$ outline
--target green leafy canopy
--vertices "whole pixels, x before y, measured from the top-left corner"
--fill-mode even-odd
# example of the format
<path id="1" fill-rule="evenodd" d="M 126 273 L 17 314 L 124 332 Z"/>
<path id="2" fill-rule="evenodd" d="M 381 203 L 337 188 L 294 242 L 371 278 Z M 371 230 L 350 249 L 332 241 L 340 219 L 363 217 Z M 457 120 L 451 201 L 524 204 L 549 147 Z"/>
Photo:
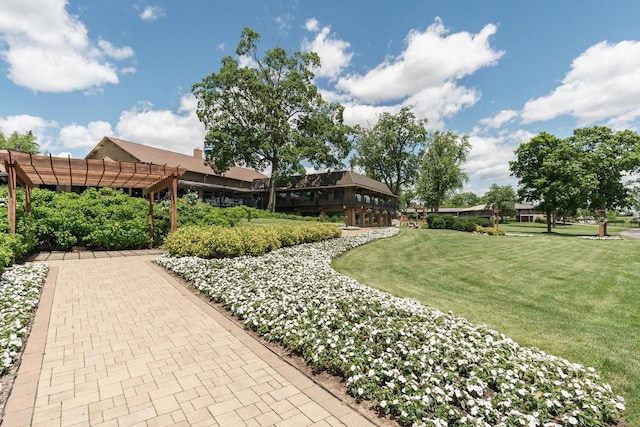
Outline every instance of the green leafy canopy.
<path id="1" fill-rule="evenodd" d="M 359 166 L 363 168 L 367 176 L 385 183 L 395 195 L 400 195 L 401 188 L 406 188 L 414 184 L 420 164 L 420 157 L 423 153 L 427 137 L 426 125 L 428 119 L 417 119 L 411 108 L 404 106 L 396 115 L 386 112 L 381 114 L 377 123 L 370 129 L 356 127 L 356 135 L 355 154 L 351 159 L 351 166 Z"/>
<path id="2" fill-rule="evenodd" d="M 193 85 L 192 91 L 198 101 L 197 117 L 205 124 L 206 132 L 205 141 L 206 161 L 218 174 L 235 165 L 245 165 L 263 171 L 271 168 L 271 191 L 269 207 L 275 209 L 275 184 L 278 179 L 294 173 L 305 173 L 303 162 L 307 162 L 317 168 L 340 166 L 350 150 L 351 144 L 348 138 L 350 128 L 343 123 L 343 106 L 324 101 L 313 81 L 314 75 L 313 70 L 320 66 L 320 57 L 315 53 L 296 52 L 290 55 L 281 46 L 268 50 L 261 56 L 258 50 L 259 34 L 248 28 L 244 28 L 236 50 L 237 57 L 227 56 L 223 59 L 220 71 L 205 77 L 200 82 Z"/>

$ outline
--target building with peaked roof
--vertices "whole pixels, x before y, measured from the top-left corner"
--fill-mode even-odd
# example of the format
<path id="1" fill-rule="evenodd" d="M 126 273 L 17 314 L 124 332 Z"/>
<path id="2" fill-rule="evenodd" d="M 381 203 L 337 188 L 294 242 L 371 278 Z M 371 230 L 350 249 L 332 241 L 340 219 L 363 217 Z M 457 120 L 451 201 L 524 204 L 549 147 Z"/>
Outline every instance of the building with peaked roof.
<path id="1" fill-rule="evenodd" d="M 200 199 L 215 206 L 228 206 L 245 205 L 265 209 L 268 202 L 269 177 L 254 170 L 234 166 L 222 174 L 217 174 L 208 166 L 204 164 L 204 153 L 202 149 L 195 148 L 192 156 L 173 152 L 111 137 L 104 137 L 89 153 L 86 158 L 108 161 L 131 162 L 179 167 L 185 170 L 178 182 L 178 196 L 188 193 L 197 193 Z M 391 225 L 391 216 L 398 210 L 398 199 L 385 184 L 352 171 L 340 171 L 290 177 L 277 187 L 276 211 L 305 215 L 344 215 L 347 225 L 370 226 Z M 134 191 L 129 191 L 133 195 L 142 195 Z"/>
<path id="2" fill-rule="evenodd" d="M 276 188 L 276 211 L 291 213 L 298 215 L 344 215 L 346 224 L 350 226 L 384 226 L 391 225 L 391 217 L 398 209 L 398 198 L 392 193 L 387 185 L 378 181 L 352 171 L 338 171 L 332 172 L 309 174 L 302 176 L 292 176 Z M 253 180 L 253 189 L 261 200 L 268 200 L 269 178 Z"/>
<path id="3" fill-rule="evenodd" d="M 254 170 L 240 167 L 232 167 L 224 173 L 217 174 L 208 166 L 204 164 L 204 154 L 203 150 L 196 148 L 191 156 L 124 140 L 112 137 L 105 137 L 87 154 L 86 159 L 103 159 L 107 161 L 135 162 L 149 164 L 179 166 L 186 170 L 178 183 L 178 196 L 188 193 L 197 193 L 200 199 L 208 202 L 216 206 L 255 205 L 252 189 L 252 183 L 254 179 L 268 178 L 263 174 Z"/>
<path id="4" fill-rule="evenodd" d="M 467 207 L 441 207 L 438 212 L 441 216 L 447 214 L 459 217 L 490 218 L 494 216 L 494 211 L 488 208 L 483 204 Z M 537 218 L 543 218 L 545 215 L 535 210 L 534 206 L 530 204 L 516 203 L 514 207 L 516 222 L 533 222 Z M 417 215 L 421 218 L 421 215 L 433 213 L 432 208 L 414 208 L 406 208 L 403 212 L 407 215 Z"/>

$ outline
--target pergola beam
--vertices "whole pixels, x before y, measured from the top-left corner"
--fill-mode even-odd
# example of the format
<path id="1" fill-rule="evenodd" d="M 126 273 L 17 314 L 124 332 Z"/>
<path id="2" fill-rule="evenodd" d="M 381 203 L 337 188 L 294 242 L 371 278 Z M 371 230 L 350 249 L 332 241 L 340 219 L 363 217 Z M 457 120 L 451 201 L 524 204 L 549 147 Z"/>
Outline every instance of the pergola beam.
<path id="1" fill-rule="evenodd" d="M 25 211 L 31 213 L 31 188 L 35 185 L 77 185 L 82 183 L 86 187 L 135 188 L 146 190 L 150 196 L 149 219 L 149 229 L 150 245 L 153 241 L 153 200 L 157 192 L 169 189 L 171 194 L 171 232 L 175 231 L 177 227 L 177 185 L 179 177 L 187 170 L 179 167 L 169 167 L 165 165 L 119 162 L 109 162 L 104 160 L 86 159 L 77 159 L 35 155 L 7 150 L 0 150 L 0 161 L 4 161 L 9 183 L 8 217 L 11 233 L 15 233 L 16 227 L 16 188 L 18 184 L 24 187 L 26 191 L 26 202 Z"/>

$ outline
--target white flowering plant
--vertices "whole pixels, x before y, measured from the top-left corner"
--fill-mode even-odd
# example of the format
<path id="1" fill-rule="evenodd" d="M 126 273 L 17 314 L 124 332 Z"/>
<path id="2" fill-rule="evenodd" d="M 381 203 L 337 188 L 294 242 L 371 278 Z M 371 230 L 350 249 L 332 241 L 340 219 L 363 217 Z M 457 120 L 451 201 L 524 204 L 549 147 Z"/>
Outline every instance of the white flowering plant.
<path id="1" fill-rule="evenodd" d="M 44 264 L 27 263 L 23 265 L 15 265 L 5 271 L 0 278 L 0 375 L 4 374 L 15 363 L 21 352 L 26 335 L 40 297 L 40 291 L 48 272 L 48 266 Z"/>
<path id="2" fill-rule="evenodd" d="M 317 371 L 326 371 L 342 377 L 348 393 L 361 401 L 371 401 L 380 415 L 394 417 L 401 425 L 528 426 L 562 426 L 567 425 L 602 426 L 615 423 L 624 412 L 624 399 L 614 394 L 610 386 L 602 381 L 595 371 L 534 349 L 523 347 L 498 332 L 471 323 L 464 319 L 422 305 L 414 300 L 394 297 L 339 274 L 331 268 L 331 260 L 348 250 L 373 240 L 394 236 L 398 229 L 383 229 L 368 233 L 282 249 L 259 257 L 209 260 L 163 256 L 156 262 L 182 276 L 212 300 L 221 303 L 246 325 L 269 341 L 280 344 L 303 357 Z"/>
<path id="3" fill-rule="evenodd" d="M 576 238 L 580 239 L 589 240 L 626 240 L 622 237 L 618 236 L 602 236 L 604 237 L 596 236 L 579 236 Z"/>

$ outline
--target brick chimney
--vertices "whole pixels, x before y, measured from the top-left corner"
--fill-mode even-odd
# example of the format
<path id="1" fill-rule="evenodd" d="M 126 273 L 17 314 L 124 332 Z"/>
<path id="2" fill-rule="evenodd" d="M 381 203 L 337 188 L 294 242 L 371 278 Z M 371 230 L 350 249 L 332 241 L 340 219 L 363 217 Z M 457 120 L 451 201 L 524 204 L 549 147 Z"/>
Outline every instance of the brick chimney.
<path id="1" fill-rule="evenodd" d="M 204 159 L 204 152 L 202 149 L 198 148 L 194 148 L 193 151 L 193 156 L 196 158 L 200 159 Z"/>

